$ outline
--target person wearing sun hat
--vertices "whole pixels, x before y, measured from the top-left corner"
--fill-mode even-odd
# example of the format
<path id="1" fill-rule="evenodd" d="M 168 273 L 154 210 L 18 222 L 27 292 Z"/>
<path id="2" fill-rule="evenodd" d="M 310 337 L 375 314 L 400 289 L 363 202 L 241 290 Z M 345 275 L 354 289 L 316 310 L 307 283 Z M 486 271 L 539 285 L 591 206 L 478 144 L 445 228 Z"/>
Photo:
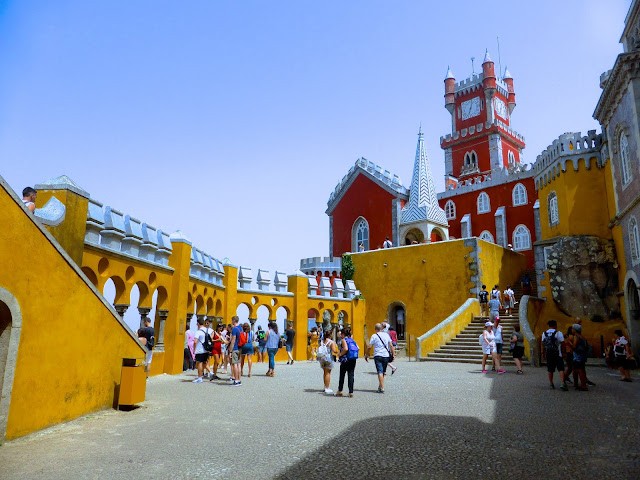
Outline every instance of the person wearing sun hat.
<path id="1" fill-rule="evenodd" d="M 495 335 L 492 330 L 493 328 L 493 323 L 488 320 L 485 324 L 485 328 L 480 337 L 480 343 L 482 347 L 483 354 L 482 365 L 482 373 L 487 373 L 486 366 L 486 362 L 489 355 L 491 355 L 493 365 L 497 367 L 499 375 L 506 372 L 500 368 L 500 362 L 497 353 L 495 339 Z"/>

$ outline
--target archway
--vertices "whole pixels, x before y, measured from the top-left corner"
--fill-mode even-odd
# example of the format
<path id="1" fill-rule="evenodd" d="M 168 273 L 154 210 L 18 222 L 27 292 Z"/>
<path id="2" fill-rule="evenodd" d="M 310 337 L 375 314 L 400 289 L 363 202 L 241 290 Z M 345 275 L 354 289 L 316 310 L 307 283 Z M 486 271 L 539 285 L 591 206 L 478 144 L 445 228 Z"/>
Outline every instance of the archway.
<path id="1" fill-rule="evenodd" d="M 7 290 L 0 286 L 0 392 L 3 392 L 0 396 L 0 441 L 5 439 L 11 395 L 17 357 L 18 347 L 20 340 L 22 317 L 18 302 L 12 294 Z"/>
<path id="2" fill-rule="evenodd" d="M 444 237 L 442 233 L 439 229 L 435 228 L 431 231 L 430 240 L 432 242 L 439 242 L 444 240 Z"/>
<path id="3" fill-rule="evenodd" d="M 394 302 L 389 305 L 387 312 L 387 321 L 391 327 L 395 329 L 397 333 L 398 340 L 406 340 L 406 305 L 401 302 Z"/>
<path id="4" fill-rule="evenodd" d="M 628 322 L 627 322 L 629 337 L 632 347 L 640 345 L 640 301 L 637 284 L 633 279 L 629 279 L 627 283 L 625 294 L 628 311 Z"/>
<path id="5" fill-rule="evenodd" d="M 417 228 L 413 228 L 406 233 L 405 238 L 405 244 L 407 245 L 418 244 L 424 242 L 424 234 L 421 230 Z"/>

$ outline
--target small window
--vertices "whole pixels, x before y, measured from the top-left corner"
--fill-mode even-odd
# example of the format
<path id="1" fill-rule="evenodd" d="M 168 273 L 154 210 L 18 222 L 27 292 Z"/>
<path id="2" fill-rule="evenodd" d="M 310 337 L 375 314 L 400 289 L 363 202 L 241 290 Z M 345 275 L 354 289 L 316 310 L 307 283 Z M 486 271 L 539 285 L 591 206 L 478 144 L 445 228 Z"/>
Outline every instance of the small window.
<path id="1" fill-rule="evenodd" d="M 526 189 L 523 184 L 519 183 L 514 187 L 512 194 L 513 206 L 519 206 L 527 204 L 527 194 Z"/>
<path id="2" fill-rule="evenodd" d="M 548 214 L 549 226 L 552 227 L 559 223 L 559 219 L 558 202 L 556 193 L 553 191 L 549 193 L 547 201 L 548 207 Z"/>
<path id="3" fill-rule="evenodd" d="M 510 150 L 508 152 L 508 166 L 511 167 L 515 166 L 515 157 L 514 153 Z"/>
<path id="4" fill-rule="evenodd" d="M 623 131 L 619 138 L 619 152 L 621 168 L 622 184 L 626 186 L 631 181 L 633 177 L 629 158 L 629 149 L 627 136 Z"/>
<path id="5" fill-rule="evenodd" d="M 456 217 L 456 210 L 455 203 L 451 200 L 450 200 L 446 202 L 445 207 L 446 218 L 449 220 L 455 219 Z"/>
<path id="6" fill-rule="evenodd" d="M 368 222 L 362 216 L 354 223 L 353 234 L 353 239 L 355 240 L 352 251 L 356 252 L 359 251 L 359 247 L 362 243 L 365 251 L 369 251 L 369 229 Z"/>
<path id="7" fill-rule="evenodd" d="M 480 238 L 482 240 L 484 240 L 488 242 L 495 243 L 493 235 L 488 231 L 487 232 L 486 230 L 481 233 Z"/>
<path id="8" fill-rule="evenodd" d="M 629 222 L 629 231 L 628 233 L 629 237 L 629 241 L 632 263 L 635 264 L 640 260 L 640 238 L 637 220 L 635 217 L 632 217 Z"/>
<path id="9" fill-rule="evenodd" d="M 486 192 L 481 192 L 477 199 L 477 210 L 478 214 L 489 213 L 491 209 L 489 196 L 488 196 Z"/>
<path id="10" fill-rule="evenodd" d="M 531 240 L 530 233 L 527 227 L 523 225 L 518 225 L 513 233 L 513 246 L 515 251 L 529 250 L 531 247 Z"/>

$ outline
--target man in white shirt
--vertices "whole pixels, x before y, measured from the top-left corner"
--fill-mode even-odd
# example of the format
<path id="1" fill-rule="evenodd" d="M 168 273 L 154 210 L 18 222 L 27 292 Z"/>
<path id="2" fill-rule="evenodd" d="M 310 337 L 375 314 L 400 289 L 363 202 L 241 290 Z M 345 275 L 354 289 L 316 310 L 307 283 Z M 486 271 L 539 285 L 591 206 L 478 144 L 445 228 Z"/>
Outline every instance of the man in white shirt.
<path id="1" fill-rule="evenodd" d="M 209 353 L 204 350 L 205 335 L 206 331 L 204 325 L 204 321 L 201 316 L 197 318 L 198 329 L 194 335 L 195 347 L 195 359 L 198 373 L 198 377 L 192 383 L 203 383 L 203 372 L 205 363 L 208 361 Z"/>
<path id="2" fill-rule="evenodd" d="M 384 393 L 384 375 L 385 375 L 388 363 L 393 360 L 395 353 L 391 338 L 388 333 L 384 332 L 381 324 L 378 322 L 375 326 L 376 333 L 372 336 L 369 342 L 369 348 L 365 350 L 364 358 L 368 363 L 369 354 L 372 347 L 375 354 L 373 354 L 379 381 L 378 393 Z"/>
<path id="3" fill-rule="evenodd" d="M 386 237 L 385 242 L 383 244 L 383 248 L 385 249 L 392 248 L 393 245 L 389 238 L 390 237 Z"/>
<path id="4" fill-rule="evenodd" d="M 557 323 L 554 319 L 548 322 L 549 329 L 542 334 L 542 353 L 546 359 L 548 375 L 551 389 L 555 389 L 553 378 L 554 373 L 557 369 L 559 373 L 561 381 L 561 391 L 569 391 L 565 381 L 563 356 L 562 353 L 562 345 L 564 341 L 564 337 L 562 333 L 557 330 Z"/>

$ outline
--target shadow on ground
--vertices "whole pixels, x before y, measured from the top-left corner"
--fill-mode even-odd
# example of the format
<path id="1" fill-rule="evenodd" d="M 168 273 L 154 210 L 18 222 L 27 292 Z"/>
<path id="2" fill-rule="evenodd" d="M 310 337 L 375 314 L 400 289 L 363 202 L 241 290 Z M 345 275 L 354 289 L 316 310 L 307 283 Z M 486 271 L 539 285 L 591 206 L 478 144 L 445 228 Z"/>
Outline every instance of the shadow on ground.
<path id="1" fill-rule="evenodd" d="M 344 478 L 447 479 L 507 478 L 530 479 L 637 479 L 640 471 L 640 456 L 637 445 L 629 446 L 612 432 L 608 435 L 587 424 L 577 426 L 581 440 L 577 441 L 578 432 L 560 432 L 552 415 L 537 421 L 537 429 L 528 428 L 525 414 L 511 422 L 503 420 L 487 423 L 468 417 L 417 415 L 385 416 L 356 423 L 348 429 L 303 458 L 275 478 L 280 479 Z"/>

